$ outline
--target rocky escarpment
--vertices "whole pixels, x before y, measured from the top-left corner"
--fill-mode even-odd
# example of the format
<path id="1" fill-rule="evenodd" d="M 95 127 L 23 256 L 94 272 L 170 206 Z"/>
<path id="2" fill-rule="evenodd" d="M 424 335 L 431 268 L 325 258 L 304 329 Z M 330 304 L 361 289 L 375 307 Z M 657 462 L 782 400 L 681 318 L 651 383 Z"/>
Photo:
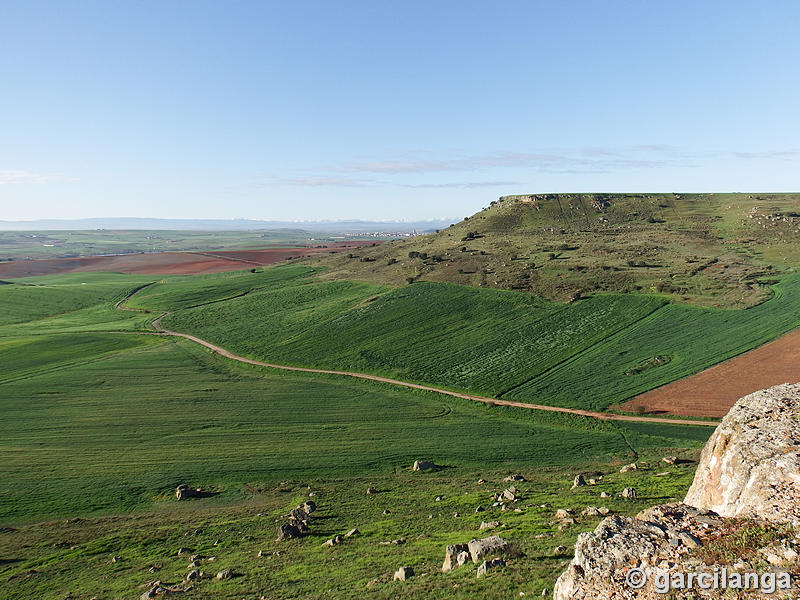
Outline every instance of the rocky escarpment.
<path id="1" fill-rule="evenodd" d="M 634 518 L 614 516 L 603 520 L 594 531 L 579 535 L 573 560 L 556 582 L 554 600 L 661 599 L 668 590 L 673 598 L 725 598 L 725 587 L 735 587 L 737 576 L 753 572 L 767 578 L 736 597 L 798 598 L 798 580 L 790 574 L 800 572 L 800 397 L 800 384 L 784 384 L 740 398 L 704 447 L 695 477 L 684 503 L 664 505 L 645 510 Z M 762 595 L 771 580 L 775 594 Z M 687 578 L 691 573 L 695 577 L 694 584 Z"/>
<path id="2" fill-rule="evenodd" d="M 693 483 L 685 499 L 687 504 L 712 510 L 723 516 L 760 518 L 776 522 L 787 522 L 800 526 L 800 384 L 785 384 L 756 392 L 741 399 L 734 405 L 705 446 Z"/>

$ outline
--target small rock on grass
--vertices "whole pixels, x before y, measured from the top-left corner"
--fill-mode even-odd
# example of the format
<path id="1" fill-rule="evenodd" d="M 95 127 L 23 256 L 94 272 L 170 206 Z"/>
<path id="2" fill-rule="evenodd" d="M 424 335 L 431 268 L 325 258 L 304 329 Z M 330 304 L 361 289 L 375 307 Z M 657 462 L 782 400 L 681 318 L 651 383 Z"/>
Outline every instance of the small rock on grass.
<path id="1" fill-rule="evenodd" d="M 488 571 L 506 566 L 506 564 L 504 560 L 500 558 L 496 558 L 489 561 L 485 561 L 478 567 L 477 572 L 477 577 L 479 578 L 487 574 Z"/>
<path id="2" fill-rule="evenodd" d="M 394 574 L 393 579 L 395 580 L 404 581 L 415 575 L 413 567 L 403 566 L 398 569 Z"/>

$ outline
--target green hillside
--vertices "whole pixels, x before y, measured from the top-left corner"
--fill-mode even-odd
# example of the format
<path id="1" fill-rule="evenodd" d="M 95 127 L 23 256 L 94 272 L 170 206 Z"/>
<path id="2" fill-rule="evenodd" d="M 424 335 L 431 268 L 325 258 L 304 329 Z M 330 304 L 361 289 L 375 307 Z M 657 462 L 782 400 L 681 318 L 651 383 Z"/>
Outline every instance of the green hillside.
<path id="1" fill-rule="evenodd" d="M 275 282 L 223 302 L 213 301 L 218 295 L 211 286 L 205 290 L 210 303 L 173 312 L 161 322 L 169 328 L 198 335 L 242 355 L 277 363 L 373 373 L 503 398 L 561 406 L 602 409 L 653 388 L 691 374 L 771 340 L 800 325 L 800 277 L 794 274 L 772 288 L 772 297 L 755 308 L 734 310 L 668 303 L 666 296 L 627 294 L 601 294 L 568 304 L 545 301 L 526 293 L 423 282 L 392 289 L 362 283 L 309 279 L 299 266 L 274 267 Z M 170 278 L 145 290 L 154 297 L 169 295 Z M 147 295 L 134 297 L 139 306 L 148 307 Z M 206 286 L 217 277 L 222 287 L 229 285 L 217 276 L 209 276 Z"/>
<path id="2" fill-rule="evenodd" d="M 508 196 L 438 233 L 390 242 L 375 248 L 364 248 L 346 255 L 321 257 L 305 260 L 330 267 L 327 277 L 360 280 L 401 286 L 408 281 L 432 281 L 527 291 L 548 299 L 563 301 L 601 292 L 635 292 L 668 294 L 674 300 L 707 306 L 748 307 L 763 301 L 769 294 L 763 283 L 800 265 L 800 194 L 562 194 Z"/>

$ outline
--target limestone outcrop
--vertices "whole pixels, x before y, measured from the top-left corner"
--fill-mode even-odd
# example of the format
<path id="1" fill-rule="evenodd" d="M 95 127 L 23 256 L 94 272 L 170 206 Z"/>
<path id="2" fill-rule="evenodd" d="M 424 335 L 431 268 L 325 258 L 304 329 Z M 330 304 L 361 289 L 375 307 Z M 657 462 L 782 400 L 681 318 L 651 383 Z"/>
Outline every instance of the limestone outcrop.
<path id="1" fill-rule="evenodd" d="M 654 507 L 641 512 L 635 518 L 614 516 L 604 519 L 593 532 L 581 534 L 576 544 L 574 557 L 555 585 L 554 600 L 664 599 L 663 585 L 673 577 L 708 574 L 703 582 L 753 571 L 777 579 L 777 591 L 772 595 L 761 595 L 751 589 L 744 598 L 795 598 L 798 593 L 798 582 L 788 579 L 789 589 L 780 587 L 780 577 L 800 568 L 800 384 L 784 384 L 745 396 L 736 403 L 704 447 L 694 480 L 684 502 Z M 782 539 L 765 541 L 766 546 L 749 548 L 745 556 L 728 556 L 730 564 L 707 564 L 699 552 L 705 544 L 719 545 L 729 536 L 739 535 L 743 528 L 766 527 L 782 532 Z M 727 591 L 718 585 L 700 589 L 697 582 L 682 589 L 670 588 L 673 598 L 724 598 Z M 753 544 L 759 545 L 758 536 L 753 536 Z"/>
<path id="2" fill-rule="evenodd" d="M 684 502 L 690 505 L 714 511 L 723 516 L 759 518 L 775 522 L 787 522 L 800 526 L 800 384 L 785 384 L 756 392 L 740 399 L 729 411 L 704 448 L 694 480 Z"/>

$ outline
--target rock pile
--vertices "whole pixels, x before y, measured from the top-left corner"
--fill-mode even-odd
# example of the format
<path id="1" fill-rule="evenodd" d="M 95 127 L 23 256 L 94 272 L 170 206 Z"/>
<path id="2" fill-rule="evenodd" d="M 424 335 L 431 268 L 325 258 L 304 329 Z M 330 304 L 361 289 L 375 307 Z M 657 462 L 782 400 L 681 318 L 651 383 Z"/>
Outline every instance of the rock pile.
<path id="1" fill-rule="evenodd" d="M 301 537 L 310 531 L 309 523 L 311 519 L 311 515 L 317 508 L 316 502 L 311 501 L 307 501 L 288 512 L 288 522 L 278 526 L 278 533 L 276 542 L 280 542 L 288 539 L 292 539 Z"/>

